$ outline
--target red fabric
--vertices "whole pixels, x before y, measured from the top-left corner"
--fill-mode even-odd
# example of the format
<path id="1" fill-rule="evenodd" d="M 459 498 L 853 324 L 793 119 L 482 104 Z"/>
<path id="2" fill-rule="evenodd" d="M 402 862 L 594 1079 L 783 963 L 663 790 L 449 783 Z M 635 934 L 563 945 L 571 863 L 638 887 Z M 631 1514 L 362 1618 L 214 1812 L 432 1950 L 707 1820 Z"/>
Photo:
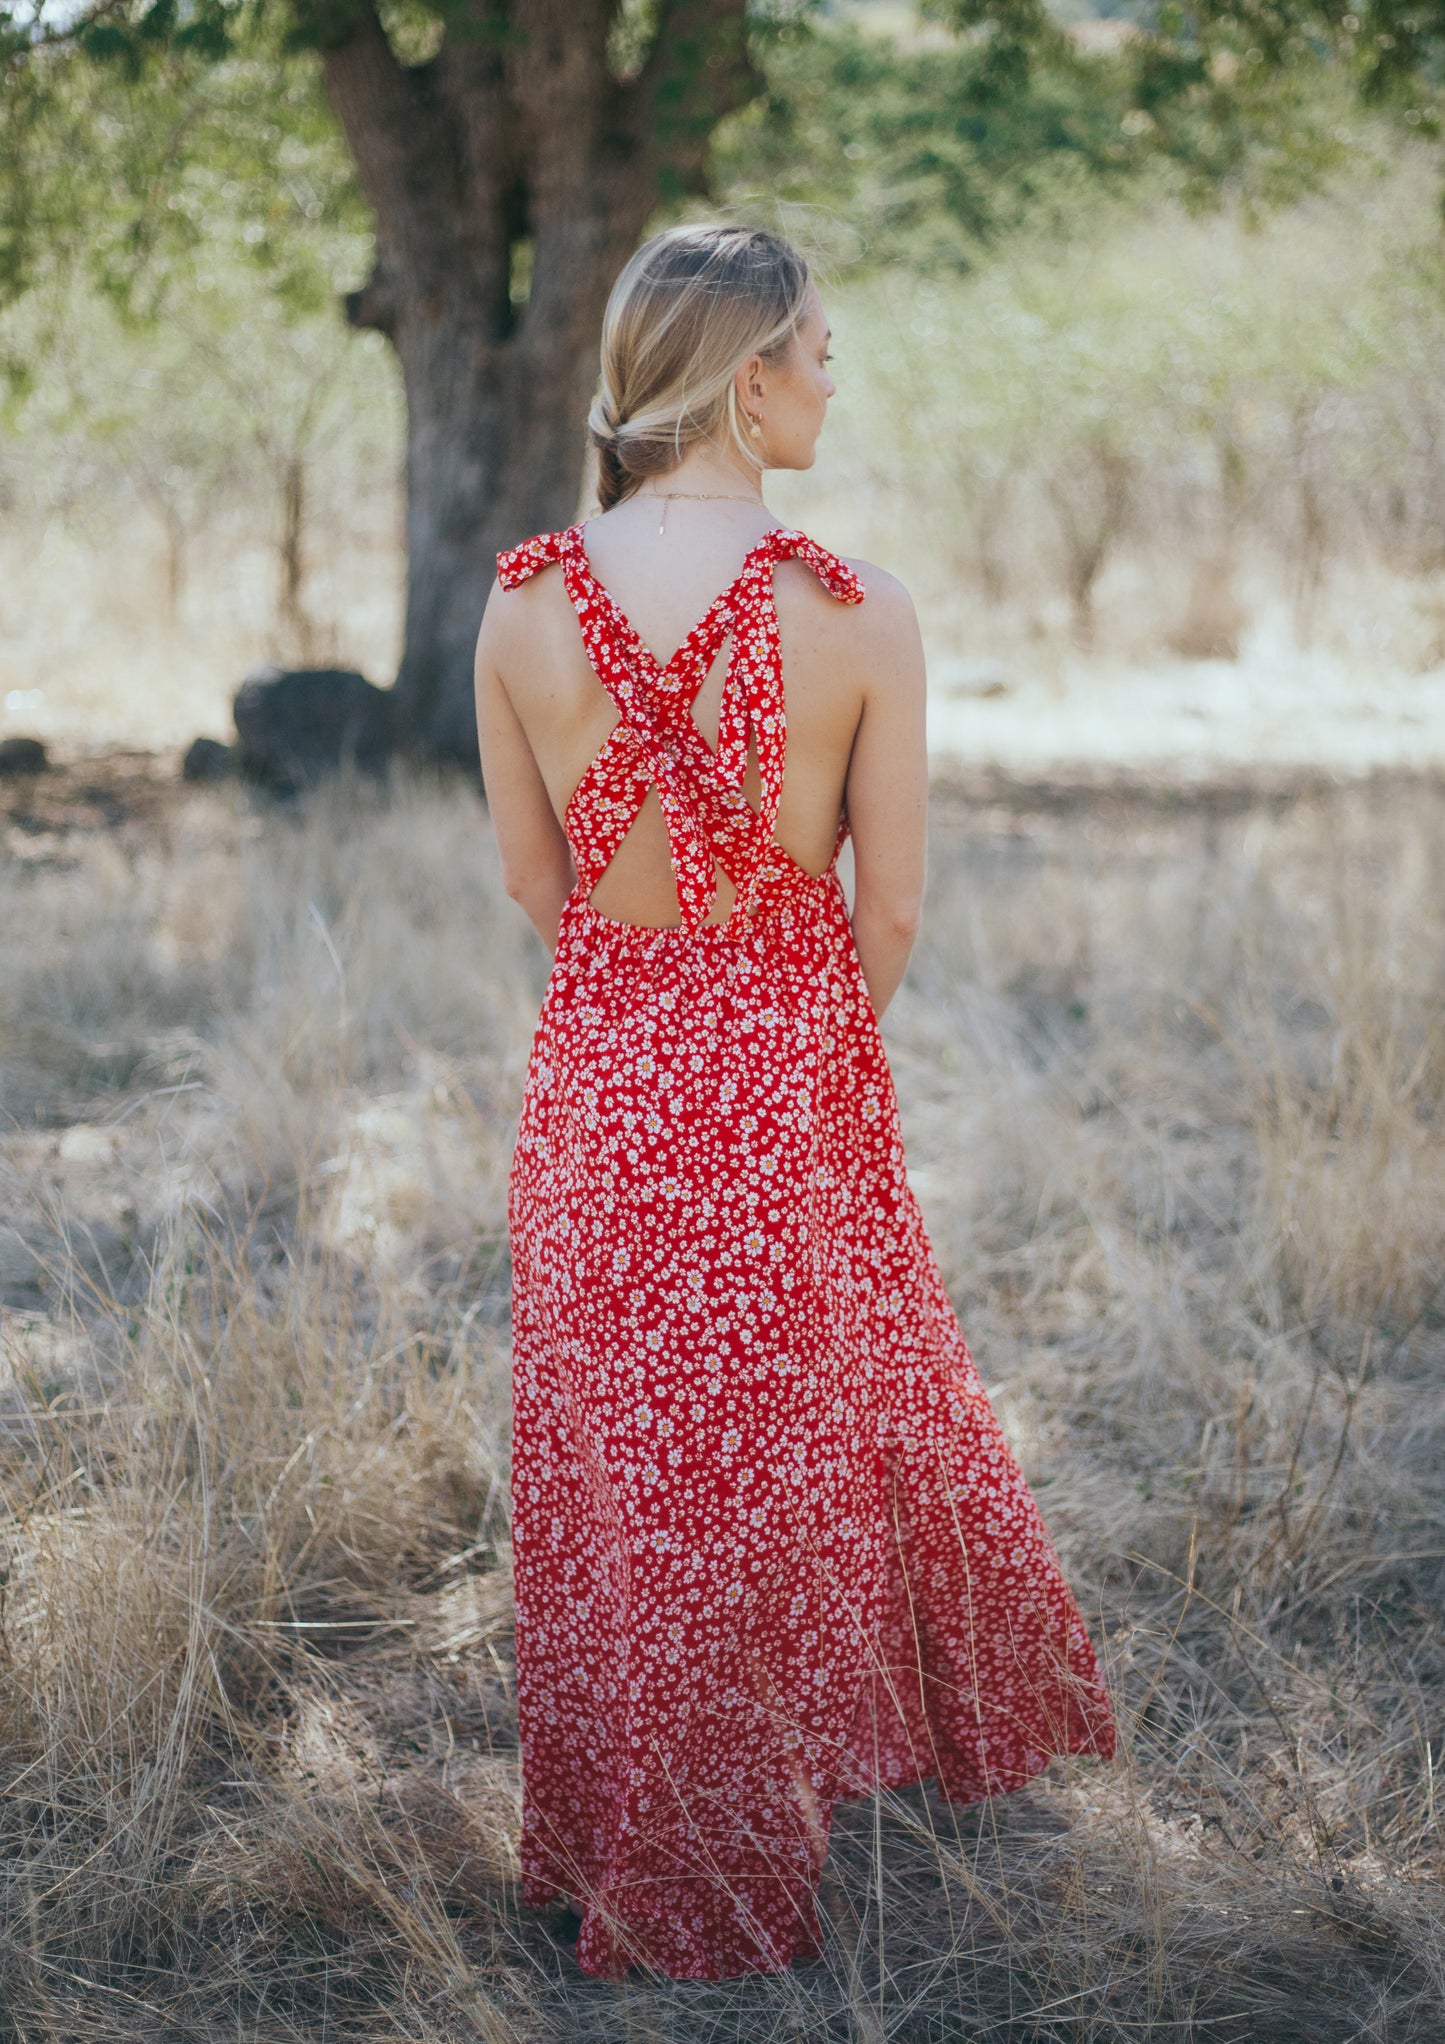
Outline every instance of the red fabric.
<path id="1" fill-rule="evenodd" d="M 568 806 L 566 825 L 580 879 L 567 904 L 530 1062 L 511 1185 L 515 1418 L 513 1480 L 525 1900 L 571 1897 L 585 1908 L 577 1955 L 587 1972 L 616 1976 L 634 1962 L 680 1979 L 774 1970 L 819 1948 L 814 1896 L 835 1798 L 929 1778 L 959 1804 L 1021 1786 L 1059 1753 L 1113 1754 L 1114 1726 L 1095 1655 L 1032 1496 L 984 1395 L 907 1183 L 894 1091 L 834 866 L 814 879 L 772 841 L 785 755 L 784 701 L 772 572 L 780 559 L 802 559 L 841 602 L 864 595 L 850 569 L 796 530 L 771 531 L 664 668 L 590 572 L 579 525 L 499 557 L 505 587 L 560 562 L 592 664 L 620 719 Z M 648 930 L 599 915 L 586 900 L 654 784 L 668 828 L 683 926 Z M 690 717 L 694 696 L 729 631 L 734 638 L 715 756 Z M 717 860 L 740 890 L 727 921 L 708 926 Z M 760 757 L 761 813 L 741 795 L 750 732 Z"/>

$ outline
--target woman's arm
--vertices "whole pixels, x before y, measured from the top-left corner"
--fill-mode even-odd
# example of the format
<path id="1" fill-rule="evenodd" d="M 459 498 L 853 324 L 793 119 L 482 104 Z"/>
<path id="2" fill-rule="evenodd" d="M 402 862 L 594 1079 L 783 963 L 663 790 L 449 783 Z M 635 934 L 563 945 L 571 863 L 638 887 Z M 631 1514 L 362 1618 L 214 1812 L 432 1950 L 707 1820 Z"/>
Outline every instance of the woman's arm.
<path id="1" fill-rule="evenodd" d="M 477 720 L 484 786 L 497 845 L 505 890 L 526 912 L 549 954 L 554 951 L 562 908 L 576 878 L 566 837 L 555 815 L 533 753 L 500 676 L 496 657 L 501 637 L 498 591 L 495 584 L 478 639 L 475 670 Z"/>
<path id="2" fill-rule="evenodd" d="M 852 751 L 846 785 L 846 800 L 854 851 L 855 883 L 852 930 L 875 1013 L 881 1016 L 901 982 L 918 930 L 924 893 L 928 778 L 925 730 L 926 675 L 922 645 L 914 608 L 905 588 L 892 577 L 869 568 L 865 603 L 854 616 L 870 623 L 858 646 L 863 662 L 863 709 Z"/>

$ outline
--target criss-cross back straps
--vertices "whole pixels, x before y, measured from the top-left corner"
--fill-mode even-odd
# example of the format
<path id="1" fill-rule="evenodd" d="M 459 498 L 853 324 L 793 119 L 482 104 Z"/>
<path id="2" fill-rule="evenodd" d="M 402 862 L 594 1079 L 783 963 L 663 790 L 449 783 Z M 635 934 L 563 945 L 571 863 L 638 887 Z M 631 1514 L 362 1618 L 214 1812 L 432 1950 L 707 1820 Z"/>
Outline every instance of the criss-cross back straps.
<path id="1" fill-rule="evenodd" d="M 649 787 L 656 787 L 667 832 L 683 927 L 692 932 L 706 920 L 716 896 L 716 867 L 721 864 L 738 891 L 732 917 L 749 914 L 768 865 L 785 770 L 786 730 L 779 630 L 773 594 L 773 569 L 789 556 L 806 562 L 838 600 L 856 604 L 865 593 L 854 571 L 799 530 L 775 527 L 750 550 L 736 579 L 715 600 L 666 665 L 659 663 L 589 566 L 580 523 L 559 533 L 538 535 L 497 558 L 502 586 L 512 587 L 551 562 L 560 561 L 591 665 L 618 710 L 619 721 L 575 789 L 565 817 L 582 893 L 589 895 L 635 819 Z M 698 690 L 729 631 L 734 643 L 724 684 L 716 753 L 709 749 L 690 713 Z M 743 794 L 750 744 L 758 755 L 762 802 L 754 812 Z"/>

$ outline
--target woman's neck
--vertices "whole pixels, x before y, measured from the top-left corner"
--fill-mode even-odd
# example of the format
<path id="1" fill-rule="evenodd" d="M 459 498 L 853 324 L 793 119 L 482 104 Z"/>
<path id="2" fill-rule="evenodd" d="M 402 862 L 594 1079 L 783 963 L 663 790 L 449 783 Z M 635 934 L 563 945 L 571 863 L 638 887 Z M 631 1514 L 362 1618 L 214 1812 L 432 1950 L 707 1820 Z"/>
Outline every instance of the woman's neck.
<path id="1" fill-rule="evenodd" d="M 637 495 L 687 494 L 747 497 L 762 503 L 761 472 L 718 450 L 700 447 L 688 451 L 674 469 L 640 483 Z"/>

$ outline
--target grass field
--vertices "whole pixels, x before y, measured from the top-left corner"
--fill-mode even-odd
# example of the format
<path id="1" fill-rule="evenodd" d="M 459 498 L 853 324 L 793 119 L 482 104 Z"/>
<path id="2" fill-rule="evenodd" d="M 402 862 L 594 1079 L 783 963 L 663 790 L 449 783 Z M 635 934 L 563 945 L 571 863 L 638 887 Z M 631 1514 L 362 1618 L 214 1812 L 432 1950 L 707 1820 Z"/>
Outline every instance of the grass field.
<path id="1" fill-rule="evenodd" d="M 544 960 L 498 887 L 483 813 L 469 789 L 412 783 L 279 809 L 160 778 L 149 760 L 116 756 L 5 794 L 0 987 L 0 1457 L 4 1553 L 0 1589 L 0 2037 L 19 2040 L 661 2040 L 980 2039 L 1436 2040 L 1445 2026 L 1442 1854 L 1435 1797 L 1445 1723 L 1440 1594 L 1445 1578 L 1445 816 L 1431 781 L 1030 785 L 995 775 L 938 787 L 926 932 L 887 1027 L 915 1180 L 953 1298 L 1103 1651 L 1122 1727 L 1115 1765 L 1066 1764 L 998 1805 L 952 1815 L 920 1791 L 840 1810 L 825 1887 L 826 1959 L 746 1986 L 590 1983 L 514 1889 L 518 1774 L 509 1640 L 505 1169 Z"/>

